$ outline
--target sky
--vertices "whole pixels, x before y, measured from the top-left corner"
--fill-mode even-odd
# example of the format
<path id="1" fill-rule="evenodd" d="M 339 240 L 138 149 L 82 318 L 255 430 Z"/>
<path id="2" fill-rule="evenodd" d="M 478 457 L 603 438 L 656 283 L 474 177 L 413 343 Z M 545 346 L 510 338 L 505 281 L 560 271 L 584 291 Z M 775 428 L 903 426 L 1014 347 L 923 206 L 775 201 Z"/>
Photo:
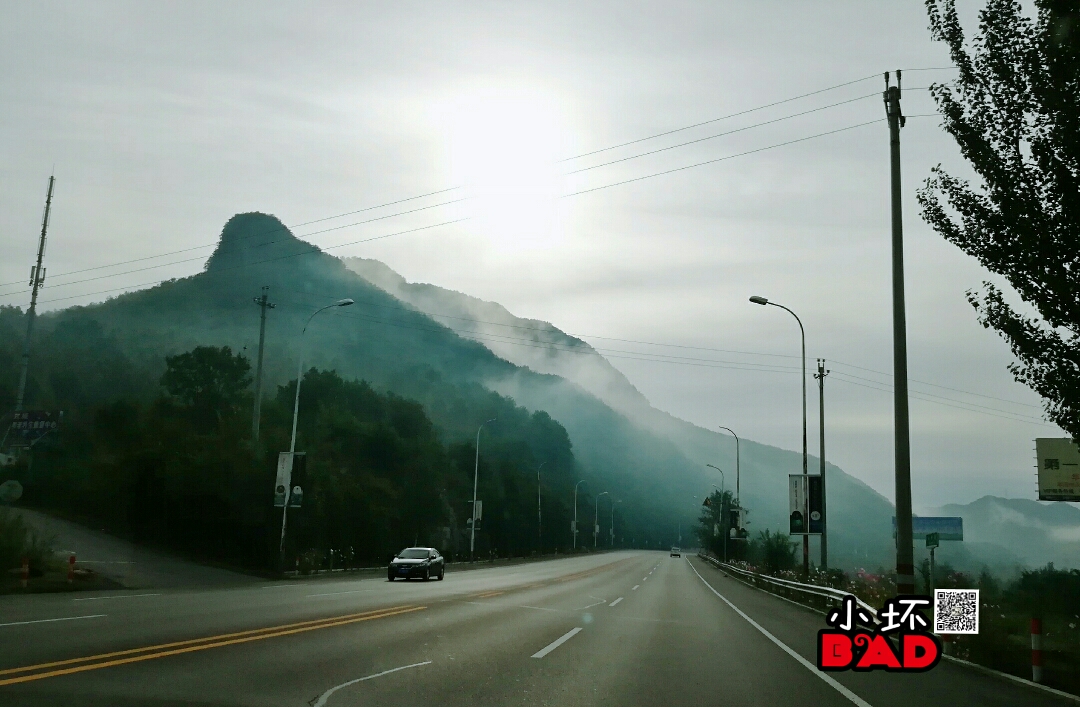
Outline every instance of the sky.
<path id="1" fill-rule="evenodd" d="M 380 259 L 411 281 L 428 282 L 502 304 L 519 316 L 546 320 L 598 347 L 658 407 L 704 427 L 729 426 L 745 438 L 794 450 L 801 447 L 800 329 L 788 312 L 747 302 L 757 294 L 795 310 L 805 326 L 808 366 L 826 358 L 826 458 L 893 499 L 892 339 L 888 135 L 881 98 L 885 70 L 903 69 L 902 175 L 911 403 L 912 490 L 916 512 L 991 495 L 1035 499 L 1033 438 L 1065 436 L 1042 418 L 1039 398 L 1012 379 L 1006 342 L 980 326 L 964 294 L 992 276 L 921 222 L 914 192 L 937 163 L 961 177 L 971 174 L 940 122 L 926 86 L 953 78 L 946 50 L 930 40 L 923 3 L 915 0 L 828 2 L 515 2 L 294 3 L 107 3 L 4 2 L 0 14 L 0 303 L 25 307 L 48 175 L 57 177 L 40 308 L 46 312 L 199 272 L 227 218 L 241 211 L 272 212 L 304 238 L 337 255 Z M 818 453 L 816 381 L 808 377 L 810 450 Z M 981 3 L 960 1 L 969 28 Z"/>

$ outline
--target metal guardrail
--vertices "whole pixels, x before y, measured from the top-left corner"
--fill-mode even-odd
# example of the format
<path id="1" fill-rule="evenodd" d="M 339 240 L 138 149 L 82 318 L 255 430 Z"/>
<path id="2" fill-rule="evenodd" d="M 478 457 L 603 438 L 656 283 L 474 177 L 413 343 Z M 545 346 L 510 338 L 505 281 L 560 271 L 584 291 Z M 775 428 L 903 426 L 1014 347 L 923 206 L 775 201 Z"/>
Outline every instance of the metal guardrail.
<path id="1" fill-rule="evenodd" d="M 699 553 L 699 557 L 712 564 L 723 571 L 731 573 L 753 585 L 797 602 L 793 595 L 810 600 L 800 602 L 824 610 L 840 605 L 845 596 L 853 595 L 842 590 L 792 581 L 760 574 L 738 568 L 707 555 Z M 856 603 L 866 611 L 878 624 L 876 609 L 855 596 Z"/>

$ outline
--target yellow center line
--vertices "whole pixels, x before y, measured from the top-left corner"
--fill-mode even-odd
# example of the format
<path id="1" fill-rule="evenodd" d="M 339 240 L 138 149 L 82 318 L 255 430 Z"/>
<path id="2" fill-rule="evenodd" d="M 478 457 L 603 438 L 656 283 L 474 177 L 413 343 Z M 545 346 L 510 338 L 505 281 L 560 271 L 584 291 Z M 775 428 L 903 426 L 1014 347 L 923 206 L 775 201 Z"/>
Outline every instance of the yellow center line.
<path id="1" fill-rule="evenodd" d="M 477 595 L 477 598 L 488 598 L 500 595 L 506 593 L 503 591 L 493 591 Z"/>
<path id="2" fill-rule="evenodd" d="M 60 665 L 94 660 L 133 653 L 145 654 L 123 658 L 0 680 L 0 686 L 14 684 L 148 660 L 213 648 L 299 633 L 424 610 L 425 606 L 407 606 L 392 609 L 287 625 L 178 642 L 139 649 L 102 654 L 88 657 L 7 670 L 3 673 L 22 672 Z M 186 646 L 169 650 L 160 650 L 175 646 Z M 157 652 L 146 653 L 152 650 Z"/>

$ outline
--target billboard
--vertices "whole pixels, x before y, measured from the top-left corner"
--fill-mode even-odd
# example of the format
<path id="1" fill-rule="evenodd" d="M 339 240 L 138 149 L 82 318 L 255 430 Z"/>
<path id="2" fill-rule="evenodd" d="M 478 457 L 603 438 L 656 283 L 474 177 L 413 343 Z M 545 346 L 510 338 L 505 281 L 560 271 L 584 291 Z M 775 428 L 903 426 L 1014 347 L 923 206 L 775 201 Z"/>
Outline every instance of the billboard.
<path id="1" fill-rule="evenodd" d="M 1038 499 L 1042 501 L 1080 501 L 1080 451 L 1074 441 L 1068 438 L 1038 438 L 1036 442 L 1036 448 L 1038 475 Z"/>
<path id="2" fill-rule="evenodd" d="M 963 541 L 963 519 L 959 517 L 934 517 L 912 516 L 912 539 L 925 539 L 928 534 L 937 533 L 940 540 Z M 895 515 L 892 519 L 893 538 L 896 536 L 896 520 Z"/>

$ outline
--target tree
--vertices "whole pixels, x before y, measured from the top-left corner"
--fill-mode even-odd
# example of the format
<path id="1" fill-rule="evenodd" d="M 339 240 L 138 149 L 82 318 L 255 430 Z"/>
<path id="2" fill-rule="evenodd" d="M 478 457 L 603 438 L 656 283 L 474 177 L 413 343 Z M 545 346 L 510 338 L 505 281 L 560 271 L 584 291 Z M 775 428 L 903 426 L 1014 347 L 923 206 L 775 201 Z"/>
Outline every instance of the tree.
<path id="1" fill-rule="evenodd" d="M 193 412 L 197 421 L 203 424 L 216 425 L 225 417 L 235 411 L 245 391 L 251 383 L 249 361 L 240 354 L 233 355 L 228 345 L 222 348 L 201 346 L 185 353 L 166 357 L 166 370 L 161 379 L 161 383 L 168 393 Z"/>
<path id="2" fill-rule="evenodd" d="M 1016 0 L 990 0 L 980 14 L 979 32 L 968 51 L 953 0 L 926 0 L 932 37 L 947 44 L 959 74 L 953 85 L 935 84 L 930 90 L 944 118 L 944 125 L 983 182 L 977 188 L 937 166 L 918 194 L 923 217 L 940 235 L 974 257 L 990 271 L 1001 276 L 1039 316 L 1024 315 L 1007 303 L 1003 291 L 988 281 L 981 292 L 966 293 L 984 327 L 995 329 L 1007 341 L 1018 361 L 1009 366 L 1015 378 L 1042 396 L 1047 417 L 1075 437 L 1080 438 L 1080 6 L 1073 0 L 1035 0 L 1036 18 L 1024 16 Z"/>
<path id="3" fill-rule="evenodd" d="M 768 572 L 775 572 L 792 569 L 796 564 L 795 552 L 797 546 L 791 541 L 789 537 L 778 532 L 774 533 L 767 529 L 760 532 L 757 543 L 762 563 Z"/>

